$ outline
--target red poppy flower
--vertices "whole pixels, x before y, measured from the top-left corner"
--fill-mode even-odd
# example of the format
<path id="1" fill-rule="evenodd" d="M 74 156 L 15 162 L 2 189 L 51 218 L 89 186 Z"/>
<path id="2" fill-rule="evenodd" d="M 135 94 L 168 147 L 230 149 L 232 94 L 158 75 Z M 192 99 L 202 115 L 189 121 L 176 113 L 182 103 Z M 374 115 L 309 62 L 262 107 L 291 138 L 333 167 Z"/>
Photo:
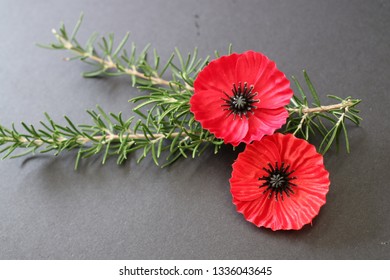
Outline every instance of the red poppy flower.
<path id="1" fill-rule="evenodd" d="M 247 147 L 238 157 L 233 166 L 232 176 L 230 180 L 231 190 L 233 197 L 233 202 L 236 206 L 238 212 L 242 213 L 246 219 L 259 227 L 264 227 L 279 230 L 301 229 L 303 225 L 310 223 L 325 203 L 330 184 L 329 175 L 323 164 L 323 156 L 316 152 L 315 147 L 304 140 L 297 138 L 291 134 L 284 135 L 279 133 L 263 137 L 261 141 L 255 141 Z"/>
<path id="2" fill-rule="evenodd" d="M 260 140 L 264 135 L 271 134 L 285 123 L 288 113 L 284 106 L 288 104 L 293 94 L 289 81 L 284 74 L 276 68 L 276 64 L 264 55 L 253 51 L 248 51 L 242 54 L 232 54 L 228 56 L 223 56 L 209 63 L 198 75 L 194 83 L 194 93 L 190 101 L 191 108 L 196 120 L 200 122 L 203 128 L 207 129 L 218 138 L 223 139 L 225 143 L 230 143 L 235 146 L 242 142 L 249 143 L 255 140 Z"/>

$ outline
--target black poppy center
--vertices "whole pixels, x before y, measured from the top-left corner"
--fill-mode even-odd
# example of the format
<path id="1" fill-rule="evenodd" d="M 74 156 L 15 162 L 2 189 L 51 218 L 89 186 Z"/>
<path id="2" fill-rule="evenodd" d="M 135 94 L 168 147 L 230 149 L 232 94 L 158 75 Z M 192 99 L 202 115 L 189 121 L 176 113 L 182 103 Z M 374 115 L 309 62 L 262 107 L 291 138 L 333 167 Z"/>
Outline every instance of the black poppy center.
<path id="1" fill-rule="evenodd" d="M 254 87 L 252 84 L 249 88 L 247 82 L 245 82 L 243 87 L 240 81 L 237 88 L 236 83 L 233 83 L 232 91 L 233 95 L 229 95 L 225 92 L 223 92 L 227 98 L 220 98 L 226 103 L 222 105 L 224 111 L 229 111 L 227 117 L 234 113 L 234 119 L 237 115 L 241 118 L 243 116 L 248 117 L 248 113 L 254 113 L 254 111 L 257 107 L 252 104 L 261 101 L 253 98 L 259 93 L 253 91 Z"/>
<path id="2" fill-rule="evenodd" d="M 297 185 L 290 181 L 297 178 L 290 175 L 295 171 L 290 169 L 290 165 L 285 166 L 284 162 L 279 166 L 277 161 L 274 166 L 270 163 L 268 163 L 269 168 L 262 167 L 268 174 L 263 176 L 258 180 L 264 181 L 262 185 L 259 186 L 259 188 L 265 188 L 262 194 L 269 193 L 268 199 L 274 197 L 277 202 L 279 196 L 283 201 L 284 199 L 283 195 L 286 194 L 288 197 L 295 192 L 291 189 Z"/>

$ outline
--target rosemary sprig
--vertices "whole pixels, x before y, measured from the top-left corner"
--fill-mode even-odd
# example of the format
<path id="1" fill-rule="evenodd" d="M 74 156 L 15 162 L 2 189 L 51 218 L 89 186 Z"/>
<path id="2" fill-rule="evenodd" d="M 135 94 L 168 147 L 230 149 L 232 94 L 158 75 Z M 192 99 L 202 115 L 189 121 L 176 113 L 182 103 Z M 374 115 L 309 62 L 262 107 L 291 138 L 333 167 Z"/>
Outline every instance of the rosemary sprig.
<path id="1" fill-rule="evenodd" d="M 198 52 L 196 48 L 193 53 L 189 53 L 186 58 L 176 49 L 165 64 L 161 64 L 161 59 L 156 50 L 153 50 L 153 62 L 151 63 L 147 60 L 149 52 L 150 45 L 145 46 L 138 55 L 136 45 L 132 43 L 129 52 L 125 47 L 129 37 L 128 32 L 115 48 L 114 35 L 109 33 L 107 37 L 103 36 L 100 41 L 96 43 L 99 36 L 98 33 L 93 33 L 88 39 L 83 47 L 76 38 L 79 29 L 83 20 L 83 15 L 81 15 L 71 35 L 69 35 L 64 24 L 61 25 L 58 31 L 52 28 L 52 32 L 56 38 L 58 42 L 47 45 L 38 45 L 41 47 L 57 50 L 68 50 L 74 56 L 66 58 L 66 60 L 81 60 L 93 66 L 91 71 L 82 73 L 84 77 L 95 77 L 101 75 L 113 76 L 124 75 L 129 75 L 132 80 L 132 86 L 138 85 L 149 86 L 157 85 L 182 89 L 193 90 L 192 86 L 194 79 L 201 69 L 208 63 L 209 57 L 202 59 L 198 58 Z M 162 78 L 169 68 L 171 71 L 171 80 L 166 80 Z M 175 56 L 180 64 L 172 63 Z"/>
<path id="2" fill-rule="evenodd" d="M 156 164 L 162 166 L 169 165 L 181 157 L 195 157 L 201 155 L 208 146 L 212 146 L 216 154 L 224 142 L 202 128 L 190 112 L 189 101 L 193 93 L 193 83 L 197 75 L 209 61 L 209 57 L 200 59 L 196 49 L 185 57 L 176 49 L 166 63 L 162 64 L 159 55 L 153 49 L 153 63 L 148 62 L 149 46 L 147 46 L 137 55 L 135 43 L 132 43 L 129 52 L 125 49 L 129 37 L 128 33 L 115 48 L 114 34 L 104 37 L 96 44 L 98 35 L 94 33 L 83 47 L 78 42 L 76 36 L 82 21 L 82 15 L 70 36 L 63 23 L 58 31 L 52 30 L 58 42 L 42 47 L 69 51 L 73 56 L 69 60 L 79 59 L 92 65 L 92 70 L 82 74 L 86 77 L 129 75 L 133 84 L 145 93 L 130 100 L 138 105 L 132 110 L 140 118 L 135 120 L 134 116 L 126 119 L 120 114 L 107 113 L 100 107 L 86 112 L 91 116 L 92 124 L 76 125 L 65 115 L 66 126 L 57 123 L 46 113 L 46 120 L 41 122 L 40 128 L 22 123 L 23 131 L 19 132 L 13 124 L 10 129 L 0 125 L 0 154 L 3 154 L 3 158 L 24 156 L 29 154 L 53 152 L 56 156 L 66 150 L 78 150 L 75 169 L 78 165 L 80 160 L 100 153 L 104 164 L 109 156 L 116 156 L 118 165 L 127 159 L 129 154 L 137 152 L 139 161 L 150 155 Z M 328 96 L 337 100 L 337 104 L 322 106 L 318 95 L 305 70 L 304 77 L 315 107 L 310 107 L 307 95 L 296 78 L 292 77 L 300 96 L 294 95 L 288 108 L 289 116 L 284 132 L 289 132 L 308 140 L 319 132 L 323 139 L 319 147 L 319 152 L 326 153 L 334 143 L 338 144 L 340 135 L 344 133 L 347 152 L 350 152 L 346 121 L 351 121 L 358 125 L 360 121 L 359 112 L 355 107 L 361 101 L 357 99 Z M 172 75 L 169 80 L 162 78 L 167 75 L 169 69 Z M 229 45 L 228 54 L 233 51 Z M 220 57 L 219 53 L 215 51 L 215 56 Z"/>
<path id="3" fill-rule="evenodd" d="M 287 108 L 289 112 L 289 117 L 284 131 L 287 133 L 292 133 L 309 141 L 311 136 L 315 136 L 317 132 L 321 134 L 322 140 L 318 148 L 320 153 L 325 154 L 335 142 L 338 149 L 340 135 L 344 133 L 345 144 L 347 152 L 350 153 L 350 146 L 345 121 L 349 120 L 358 126 L 362 118 L 358 115 L 360 111 L 355 108 L 361 101 L 360 99 L 353 99 L 350 97 L 342 98 L 332 95 L 328 95 L 328 97 L 340 103 L 324 106 L 322 106 L 319 96 L 306 71 L 303 71 L 306 84 L 314 101 L 316 107 L 310 108 L 308 97 L 298 80 L 294 76 L 292 78 L 296 86 L 301 97 L 294 95 L 289 106 Z"/>
<path id="4" fill-rule="evenodd" d="M 143 120 L 134 121 L 134 116 L 124 120 L 121 114 L 108 114 L 101 108 L 97 106 L 97 111 L 92 110 L 87 112 L 91 117 L 93 124 L 76 125 L 66 116 L 66 125 L 61 125 L 55 122 L 49 115 L 45 114 L 46 120 L 41 122 L 40 128 L 22 123 L 24 131 L 20 133 L 13 125 L 11 129 L 0 126 L 0 146 L 3 146 L 0 153 L 4 153 L 3 159 L 8 157 L 15 158 L 38 152 L 43 153 L 53 152 L 57 155 L 66 150 L 78 149 L 75 169 L 78 165 L 80 160 L 98 154 L 102 154 L 102 164 L 106 162 L 107 158 L 116 155 L 118 165 L 125 161 L 130 153 L 140 150 L 137 163 L 150 154 L 157 165 L 164 161 L 162 166 L 169 165 L 181 157 L 196 156 L 201 155 L 208 145 L 213 144 L 216 153 L 223 143 L 208 132 L 202 129 L 199 124 L 192 119 L 189 112 L 183 114 L 182 120 L 170 121 L 166 116 L 161 116 L 161 120 L 149 119 L 141 113 Z M 14 154 L 17 149 L 24 149 L 22 153 Z"/>

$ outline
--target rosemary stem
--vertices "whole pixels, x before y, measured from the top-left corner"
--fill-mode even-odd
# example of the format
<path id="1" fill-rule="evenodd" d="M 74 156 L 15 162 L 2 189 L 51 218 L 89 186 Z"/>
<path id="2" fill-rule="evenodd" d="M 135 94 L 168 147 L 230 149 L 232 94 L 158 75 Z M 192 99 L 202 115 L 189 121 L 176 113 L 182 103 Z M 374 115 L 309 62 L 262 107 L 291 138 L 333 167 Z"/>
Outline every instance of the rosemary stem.
<path id="1" fill-rule="evenodd" d="M 353 101 L 349 100 L 345 100 L 347 101 L 341 103 L 324 106 L 322 106 L 311 108 L 305 107 L 301 109 L 299 108 L 287 108 L 288 111 L 293 112 L 301 112 L 304 114 L 316 113 L 325 112 L 342 109 L 350 107 L 354 105 Z"/>
<path id="2" fill-rule="evenodd" d="M 90 137 L 83 137 L 85 136 L 73 137 L 77 139 L 77 143 L 83 145 L 91 141 L 96 142 L 100 142 L 104 141 L 105 143 L 114 141 L 125 140 L 129 141 L 139 139 L 147 139 L 144 134 L 129 134 L 125 135 L 111 134 Z M 48 142 L 50 143 L 59 144 L 63 142 L 67 141 L 71 138 L 61 137 L 54 139 L 50 138 L 46 139 L 38 137 L 32 138 L 34 137 L 27 138 L 22 136 L 18 138 L 6 137 L 0 138 L 2 140 L 5 142 L 18 142 L 28 146 L 33 145 L 38 147 L 43 145 Z M 153 139 L 151 139 L 151 143 L 162 139 L 174 138 L 178 136 L 186 136 L 185 132 L 181 133 L 176 132 L 169 135 L 170 136 L 161 133 L 153 134 Z"/>
<path id="3" fill-rule="evenodd" d="M 309 114 L 307 111 L 306 113 L 304 113 L 299 124 L 296 129 L 293 133 L 293 135 L 297 135 L 295 134 L 301 130 L 304 123 L 306 119 Z"/>
<path id="4" fill-rule="evenodd" d="M 116 134 L 112 134 L 97 136 L 92 137 L 93 140 L 98 142 L 104 140 L 108 141 L 112 141 L 124 139 L 134 140 L 137 139 L 146 139 L 145 134 L 141 134 L 137 133 L 139 134 L 131 134 L 123 135 L 121 136 Z M 156 141 L 162 139 L 174 138 L 178 136 L 178 135 L 183 136 L 187 134 L 183 133 L 185 132 L 181 133 L 176 132 L 171 134 L 170 133 L 169 138 L 167 135 L 160 133 L 153 134 L 153 139 L 150 141 Z M 86 143 L 90 141 L 91 141 L 91 139 L 86 137 L 82 137 L 78 138 L 80 142 Z"/>

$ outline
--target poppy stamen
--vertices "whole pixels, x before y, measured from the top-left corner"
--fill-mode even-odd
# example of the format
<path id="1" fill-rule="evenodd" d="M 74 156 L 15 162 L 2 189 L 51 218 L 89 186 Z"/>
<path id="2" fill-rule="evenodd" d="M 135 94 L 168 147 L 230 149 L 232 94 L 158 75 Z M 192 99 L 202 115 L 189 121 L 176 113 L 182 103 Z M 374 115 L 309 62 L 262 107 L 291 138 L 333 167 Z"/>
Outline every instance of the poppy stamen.
<path id="1" fill-rule="evenodd" d="M 274 195 L 277 202 L 278 200 L 278 195 L 283 201 L 284 199 L 283 192 L 290 198 L 290 194 L 294 194 L 292 187 L 298 186 L 290 181 L 297 178 L 289 176 L 296 170 L 290 170 L 290 165 L 285 166 L 284 162 L 279 166 L 277 161 L 274 166 L 270 163 L 268 163 L 269 169 L 264 167 L 263 166 L 263 170 L 269 174 L 257 179 L 263 181 L 265 181 L 258 187 L 261 188 L 266 187 L 262 194 L 269 192 L 268 198 L 271 199 Z"/>
<path id="2" fill-rule="evenodd" d="M 241 82 L 238 82 L 238 88 L 234 82 L 233 84 L 232 91 L 233 95 L 231 96 L 227 94 L 224 90 L 223 92 L 226 98 L 220 98 L 226 103 L 221 105 L 221 107 L 227 107 L 222 110 L 230 111 L 227 116 L 234 114 L 234 120 L 237 115 L 242 119 L 243 115 L 248 118 L 248 112 L 254 114 L 254 111 L 257 107 L 252 104 L 261 101 L 253 98 L 259 93 L 253 91 L 254 87 L 252 84 L 248 89 L 248 84 L 249 83 L 245 82 L 243 88 Z"/>

